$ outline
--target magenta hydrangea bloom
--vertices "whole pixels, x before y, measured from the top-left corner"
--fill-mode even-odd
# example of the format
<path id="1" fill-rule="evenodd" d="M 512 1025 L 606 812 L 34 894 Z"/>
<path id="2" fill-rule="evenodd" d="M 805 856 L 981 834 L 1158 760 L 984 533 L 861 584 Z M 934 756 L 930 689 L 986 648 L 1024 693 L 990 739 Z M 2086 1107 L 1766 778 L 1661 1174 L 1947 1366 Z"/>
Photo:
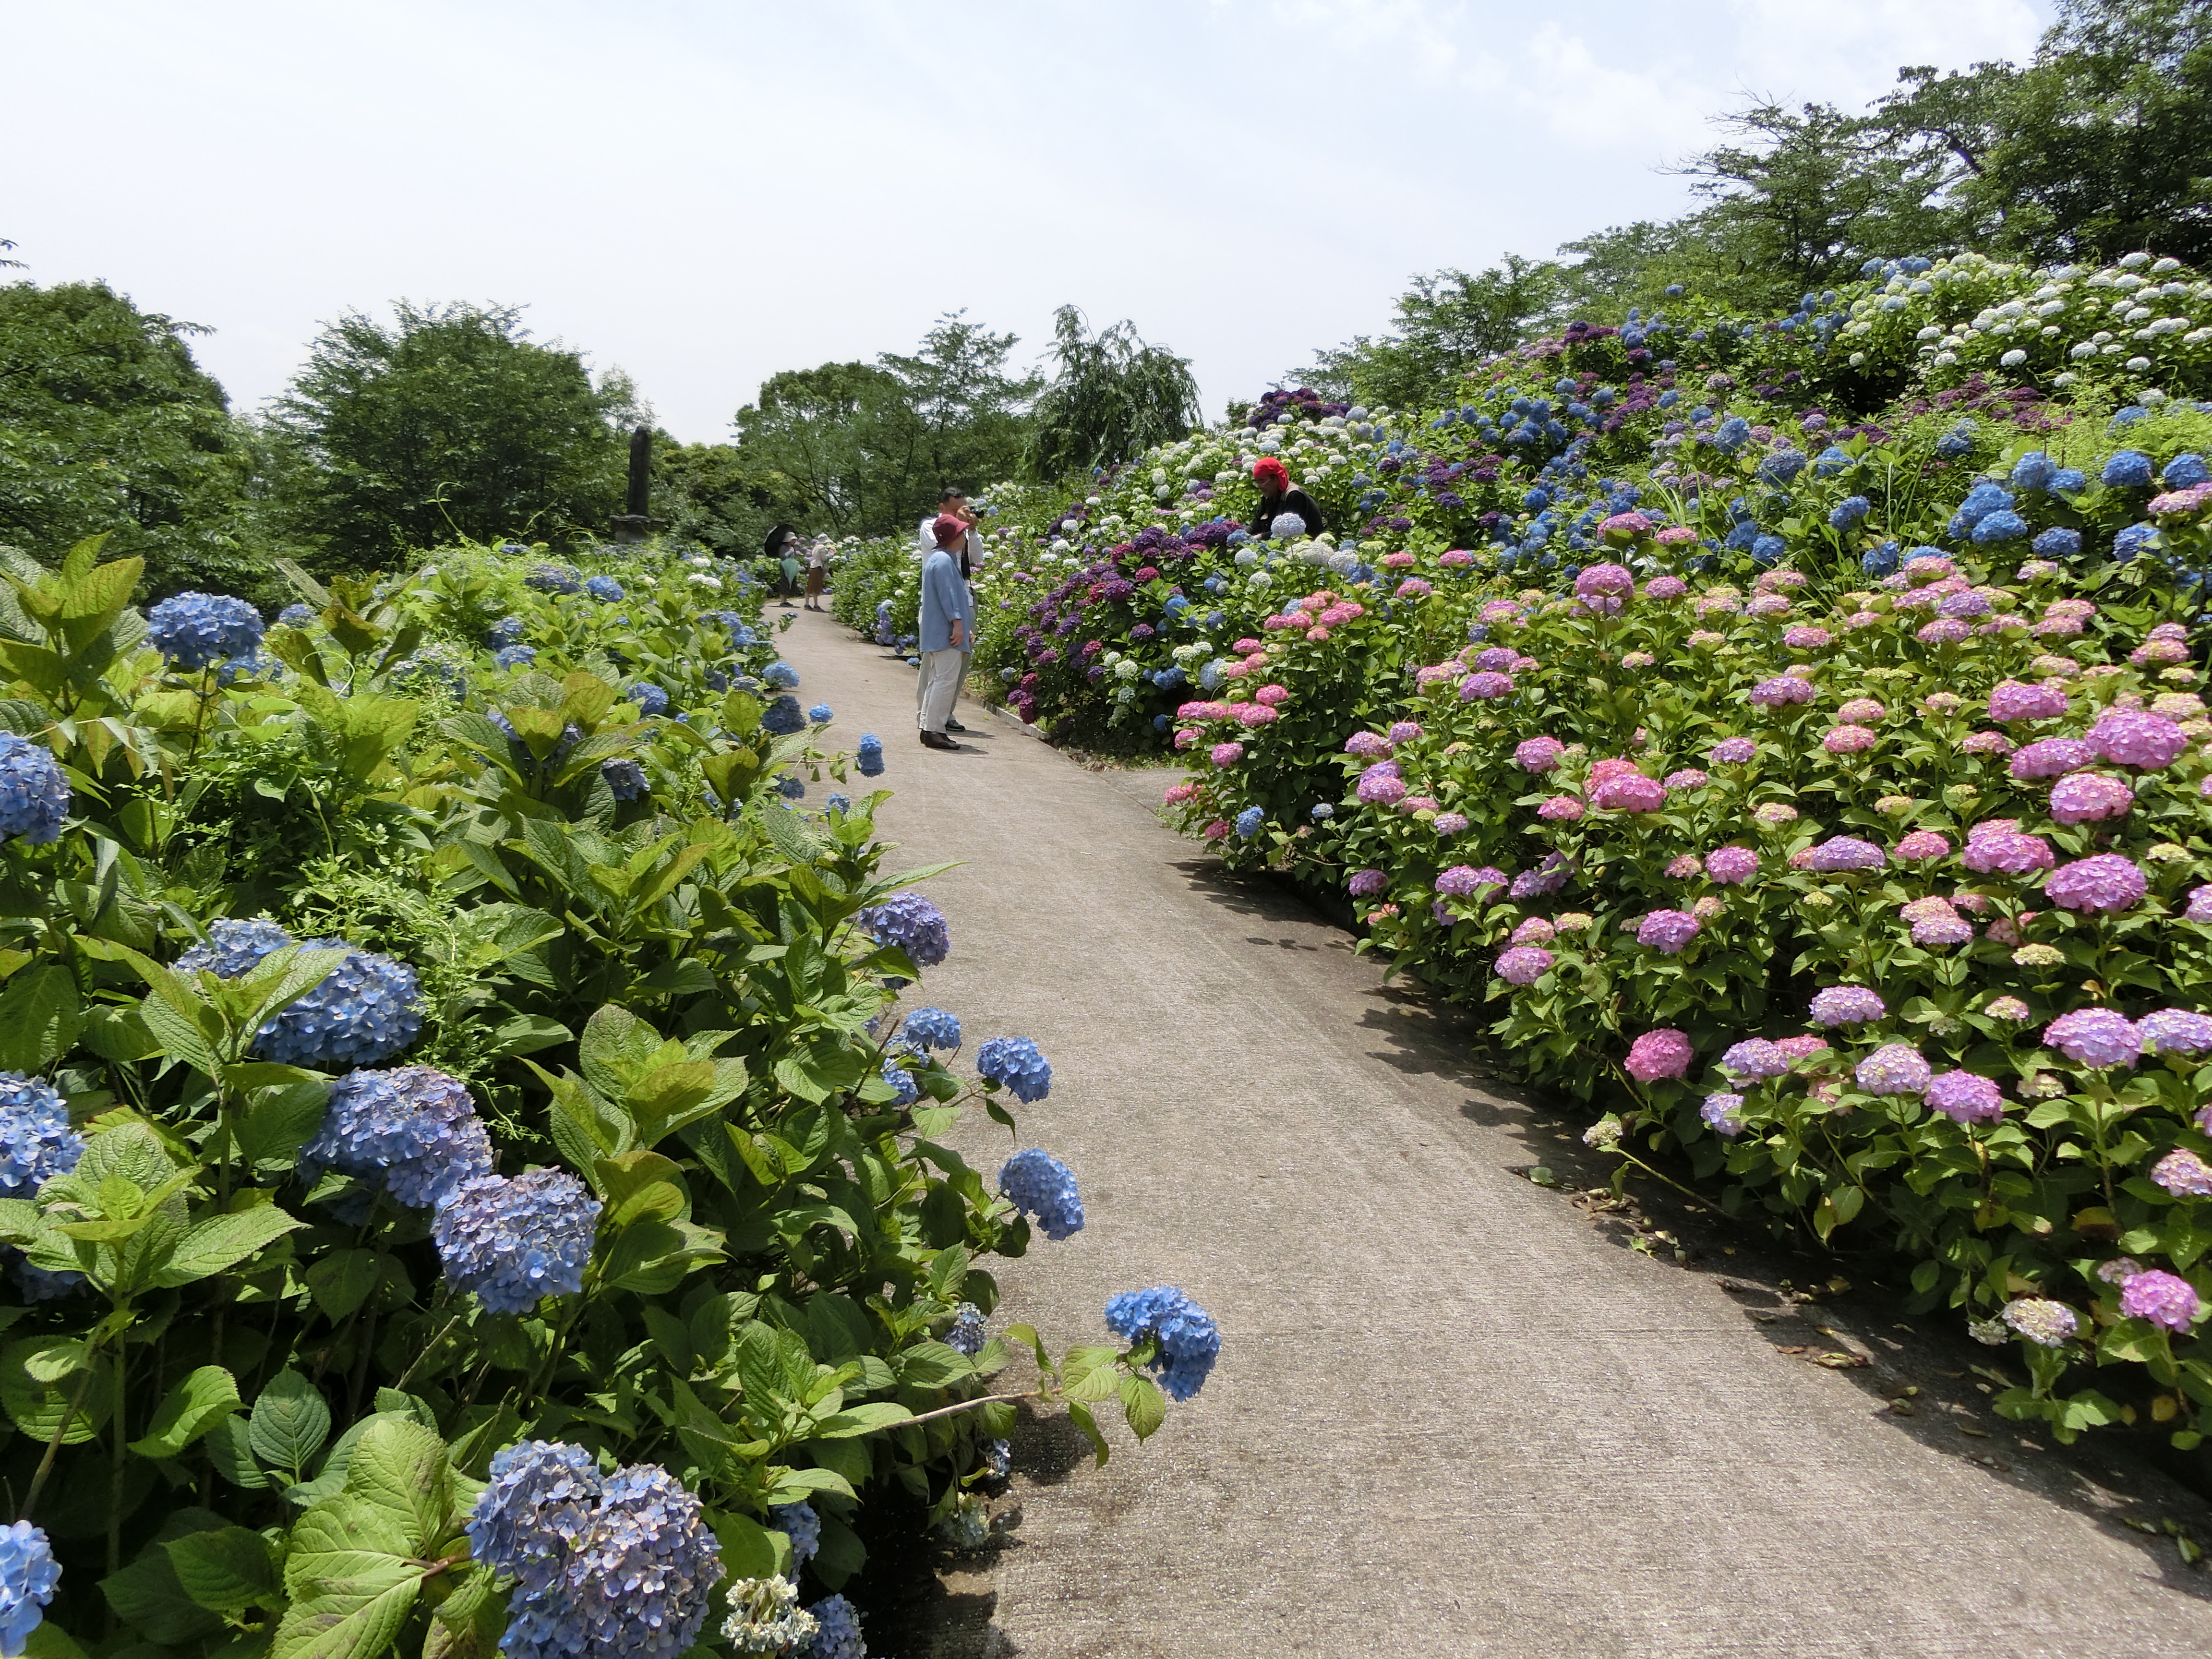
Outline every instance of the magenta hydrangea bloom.
<path id="1" fill-rule="evenodd" d="M 1926 624 L 1916 631 L 1914 638 L 1921 643 L 1933 646 L 1960 643 L 1971 636 L 1972 630 L 1968 622 L 1953 617 L 1942 617 Z"/>
<path id="2" fill-rule="evenodd" d="M 2176 759 L 2187 747 L 2187 737 L 2175 722 L 2159 715 L 2136 710 L 2113 710 L 2098 720 L 2087 734 L 2087 743 L 2099 757 L 2111 763 L 2147 769 L 2160 769 Z"/>
<path id="3" fill-rule="evenodd" d="M 1344 751 L 1355 757 L 1374 758 L 1387 757 L 1391 751 L 1391 744 L 1382 734 L 1363 730 L 1354 733 L 1345 741 Z"/>
<path id="4" fill-rule="evenodd" d="M 1637 771 L 1620 772 L 1599 783 L 1592 792 L 1591 804 L 1600 810 L 1638 812 L 1659 811 L 1665 804 L 1666 790 L 1659 781 Z"/>
<path id="5" fill-rule="evenodd" d="M 1663 780 L 1664 787 L 1669 790 L 1687 790 L 1703 787 L 1709 782 L 1709 776 L 1705 771 L 1693 768 L 1687 768 L 1668 774 Z"/>
<path id="6" fill-rule="evenodd" d="M 1962 1124 L 1998 1121 L 2003 1114 L 2003 1096 L 1995 1080 L 1962 1069 L 1955 1069 L 1934 1077 L 1928 1085 L 1924 1098 L 1929 1106 Z"/>
<path id="7" fill-rule="evenodd" d="M 1662 575 L 1654 578 L 1646 583 L 1644 590 L 1645 598 L 1655 600 L 1669 600 L 1683 597 L 1687 592 L 1687 585 L 1679 578 L 1670 575 Z"/>
<path id="8" fill-rule="evenodd" d="M 1645 915 L 1639 923 L 1637 933 L 1638 943 L 1670 955 L 1679 953 L 1702 932 L 1702 924 L 1696 916 L 1680 910 L 1660 909 Z"/>
<path id="9" fill-rule="evenodd" d="M 1733 737 L 1718 740 L 1710 752 L 1710 757 L 1717 764 L 1747 764 L 1755 758 L 1757 750 L 1756 742 L 1749 738 Z"/>
<path id="10" fill-rule="evenodd" d="M 2140 867 L 2124 855 L 2107 854 L 2075 860 L 2055 870 L 2045 881 L 2044 893 L 2054 904 L 2084 914 L 2114 913 L 2126 910 L 2142 900 L 2147 892 L 2147 878 Z"/>
<path id="11" fill-rule="evenodd" d="M 1355 793 L 1358 800 L 1370 805 L 1395 805 L 1409 793 L 1408 787 L 1401 778 L 1388 774 L 1370 773 L 1361 777 Z"/>
<path id="12" fill-rule="evenodd" d="M 2122 781 L 2097 773 L 2078 772 L 2067 775 L 2053 783 L 2050 798 L 2051 816 L 2061 824 L 2071 824 L 2124 817 L 2136 802 L 2134 792 Z"/>
<path id="13" fill-rule="evenodd" d="M 2120 1310 L 2124 1316 L 2142 1318 L 2171 1331 L 2187 1331 L 2194 1324 L 2200 1309 L 2199 1297 L 2190 1282 L 2171 1273 L 2153 1269 L 2130 1277 L 2121 1287 Z"/>
<path id="14" fill-rule="evenodd" d="M 1776 1043 L 1767 1039 L 1753 1038 L 1738 1042 L 1725 1051 L 1719 1063 L 1721 1069 L 1732 1077 L 1762 1079 L 1783 1076 L 1791 1069 L 1791 1056 Z"/>
<path id="15" fill-rule="evenodd" d="M 1872 697 L 1862 696 L 1848 700 L 1838 709 L 1838 719 L 1844 723 L 1863 725 L 1877 722 L 1887 717 L 1887 708 L 1879 700 Z"/>
<path id="16" fill-rule="evenodd" d="M 1382 891 L 1388 884 L 1388 878 L 1382 870 L 1370 868 L 1355 872 L 1347 881 L 1347 892 L 1354 897 L 1370 896 Z"/>
<path id="17" fill-rule="evenodd" d="M 2152 1181 L 2177 1196 L 2195 1198 L 2212 1196 L 2212 1168 L 2197 1153 L 2186 1148 L 2175 1148 L 2158 1162 L 2150 1171 Z"/>
<path id="18" fill-rule="evenodd" d="M 1916 830 L 1905 836 L 1893 850 L 1892 856 L 1901 860 L 1915 862 L 1947 857 L 1953 848 L 1946 836 L 1934 831 Z"/>
<path id="19" fill-rule="evenodd" d="M 1757 706 L 1772 708 L 1800 704 L 1811 702 L 1817 694 L 1815 689 L 1809 682 L 1793 675 L 1782 675 L 1759 682 L 1750 693 L 1751 701 Z"/>
<path id="20" fill-rule="evenodd" d="M 1407 743 L 1423 736 L 1423 729 L 1418 723 L 1408 721 L 1395 722 L 1389 727 L 1387 734 L 1389 740 L 1393 745 Z M 1264 688 L 1259 695 L 1264 699 L 1267 692 L 1279 688 Z"/>
<path id="21" fill-rule="evenodd" d="M 2046 682 L 2031 684 L 2008 680 L 1992 689 L 1989 701 L 1989 718 L 2002 722 L 2055 718 L 2064 715 L 2069 703 L 2063 686 Z"/>
<path id="22" fill-rule="evenodd" d="M 1874 843 L 1851 836 L 1838 836 L 1812 848 L 1807 866 L 1814 871 L 1825 873 L 1863 871 L 1882 867 L 1887 862 L 1884 851 Z"/>
<path id="23" fill-rule="evenodd" d="M 1744 883 L 1757 872 L 1759 862 L 1758 854 L 1750 849 L 1731 845 L 1722 847 L 1705 855 L 1704 864 L 1706 875 L 1717 884 L 1731 885 Z"/>
<path id="24" fill-rule="evenodd" d="M 1686 1036 L 1680 1030 L 1669 1028 L 1647 1031 L 1632 1041 L 1625 1066 L 1633 1079 L 1646 1083 L 1685 1076 L 1694 1057 L 1694 1049 Z"/>
<path id="25" fill-rule="evenodd" d="M 1903 1044 L 1888 1044 L 1880 1048 L 1858 1063 L 1854 1074 L 1858 1089 L 1875 1096 L 1921 1096 L 1933 1081 L 1932 1068 L 1916 1049 Z"/>
<path id="26" fill-rule="evenodd" d="M 1554 957 L 1551 951 L 1537 945 L 1514 946 L 1500 954 L 1495 963 L 1495 971 L 1498 976 L 1516 986 L 1525 986 L 1533 983 L 1553 967 Z"/>
<path id="27" fill-rule="evenodd" d="M 1477 653 L 1472 660 L 1471 665 L 1474 670 L 1504 673 L 1513 671 L 1520 659 L 1521 653 L 1511 647 L 1491 647 Z"/>
<path id="28" fill-rule="evenodd" d="M 2136 1024 L 2142 1044 L 2151 1054 L 2197 1055 L 2212 1052 L 2212 1018 L 2203 1013 L 2169 1007 L 2146 1014 Z"/>
<path id="29" fill-rule="evenodd" d="M 1460 683 L 1459 694 L 1462 701 L 1492 700 L 1504 696 L 1515 690 L 1515 681 L 1507 674 L 1486 671 L 1469 675 Z"/>
<path id="30" fill-rule="evenodd" d="M 1583 802 L 1572 796 L 1559 795 L 1548 799 L 1538 807 L 1538 817 L 1547 822 L 1577 822 L 1584 814 Z"/>
<path id="31" fill-rule="evenodd" d="M 1209 753 L 1212 763 L 1217 769 L 1226 769 L 1234 765 L 1242 759 L 1245 750 L 1240 743 L 1224 742 L 1213 746 Z M 1402 784 L 1400 787 L 1402 794 L 1403 789 Z"/>
<path id="32" fill-rule="evenodd" d="M 1514 760 L 1528 772 L 1540 774 L 1555 769 L 1565 751 L 1565 745 L 1551 736 L 1540 736 L 1523 740 L 1514 750 Z"/>
<path id="33" fill-rule="evenodd" d="M 1544 945 L 1551 944 L 1554 940 L 1558 930 L 1550 920 L 1538 915 L 1524 918 L 1512 933 L 1510 942 L 1516 945 Z"/>
<path id="34" fill-rule="evenodd" d="M 2011 776 L 2022 781 L 2056 777 L 2094 765 L 2098 757 L 2088 743 L 2075 738 L 2048 738 L 2024 745 L 2012 755 L 2008 765 Z"/>
<path id="35" fill-rule="evenodd" d="M 2114 1010 L 2086 1007 L 2070 1012 L 2051 1022 L 2043 1033 L 2044 1045 L 2056 1048 L 2075 1064 L 2094 1068 L 2134 1067 L 2142 1054 L 2142 1040 L 2136 1025 Z"/>
<path id="36" fill-rule="evenodd" d="M 1824 749 L 1832 754 L 1850 754 L 1863 752 L 1872 748 L 1878 740 L 1878 734 L 1872 729 L 1863 725 L 1847 724 L 1837 726 L 1826 733 L 1822 740 Z"/>
<path id="37" fill-rule="evenodd" d="M 1980 873 L 2001 873 L 2019 876 L 2053 868 L 2056 861 L 2051 849 L 2040 837 L 2008 830 L 1971 835 L 1961 859 L 1967 868 Z"/>
<path id="38" fill-rule="evenodd" d="M 1739 1093 L 1716 1091 L 1706 1096 L 1700 1105 L 1700 1117 L 1709 1128 L 1722 1135 L 1732 1137 L 1741 1133 L 1743 1127 L 1741 1114 L 1746 1097 Z"/>
<path id="39" fill-rule="evenodd" d="M 1439 836 L 1447 836 L 1463 833 L 1469 826 L 1470 819 L 1465 815 L 1456 811 L 1438 812 L 1431 826 Z"/>
<path id="40" fill-rule="evenodd" d="M 1633 574 L 1626 568 L 1616 563 L 1601 563 L 1586 567 L 1576 577 L 1574 586 L 1577 594 L 1585 599 L 1602 596 L 1623 599 L 1632 597 L 1634 591 Z"/>
<path id="41" fill-rule="evenodd" d="M 1883 1000 L 1873 990 L 1859 986 L 1847 985 L 1825 988 L 1814 994 L 1810 1002 L 1810 1016 L 1814 1023 L 1826 1028 L 1869 1022 L 1883 1018 L 1887 1012 Z"/>

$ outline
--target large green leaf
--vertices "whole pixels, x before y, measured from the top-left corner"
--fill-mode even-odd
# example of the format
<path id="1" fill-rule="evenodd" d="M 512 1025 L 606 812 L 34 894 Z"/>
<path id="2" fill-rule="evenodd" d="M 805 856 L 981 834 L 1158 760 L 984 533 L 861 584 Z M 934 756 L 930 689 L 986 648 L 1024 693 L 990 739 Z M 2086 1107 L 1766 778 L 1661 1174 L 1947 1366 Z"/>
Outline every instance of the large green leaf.
<path id="1" fill-rule="evenodd" d="M 27 969 L 11 978 L 0 991 L 0 1069 L 27 1073 L 41 1071 L 70 1048 L 85 1023 L 75 978 L 67 969 L 53 964 Z"/>
<path id="2" fill-rule="evenodd" d="M 160 1644 L 180 1645 L 216 1633 L 224 1626 L 222 1616 L 194 1601 L 185 1591 L 167 1547 L 191 1534 L 216 1531 L 227 1526 L 221 1516 L 195 1507 L 176 1510 L 137 1559 L 100 1581 L 100 1589 L 115 1614 L 143 1636 Z"/>
<path id="3" fill-rule="evenodd" d="M 95 1376 L 88 1384 L 82 1374 L 64 1376 L 58 1382 L 39 1382 L 26 1370 L 27 1363 L 36 1363 L 58 1344 L 70 1343 L 73 1340 L 52 1337 L 23 1338 L 0 1352 L 0 1404 L 23 1434 L 43 1444 L 68 1420 L 62 1444 L 76 1444 L 94 1438 L 108 1419 L 113 1391 L 106 1376 Z M 94 1363 L 104 1373 L 113 1362 L 103 1356 Z M 82 1390 L 82 1401 L 72 1415 L 70 1404 Z"/>
<path id="4" fill-rule="evenodd" d="M 318 1389 L 297 1371 L 287 1369 L 270 1380 L 255 1401 L 248 1423 L 249 1444 L 261 1462 L 291 1472 L 296 1480 L 328 1439 L 331 1421 L 329 1407 Z"/>
<path id="5" fill-rule="evenodd" d="M 307 1224 L 269 1204 L 242 1212 L 212 1217 L 191 1227 L 155 1276 L 155 1283 L 165 1288 L 185 1285 L 217 1273 L 254 1255 L 279 1237 Z"/>
<path id="6" fill-rule="evenodd" d="M 185 1595 L 200 1607 L 220 1613 L 239 1612 L 252 1607 L 277 1607 L 283 1602 L 283 1588 L 276 1554 L 268 1540 L 258 1533 L 239 1526 L 191 1534 L 166 1546 L 176 1579 Z"/>
<path id="7" fill-rule="evenodd" d="M 219 1366 L 209 1365 L 198 1368 L 170 1390 L 155 1412 L 144 1436 L 131 1443 L 130 1450 L 146 1457 L 173 1457 L 244 1405 L 231 1372 Z"/>
<path id="8" fill-rule="evenodd" d="M 436 1540 L 447 1526 L 453 1504 L 447 1448 L 434 1430 L 392 1416 L 375 1420 L 354 1447 L 345 1473 L 345 1492 L 390 1512 L 407 1528 L 410 1549 L 419 1553 Z"/>
<path id="9" fill-rule="evenodd" d="M 270 1659 L 379 1659 L 395 1642 L 419 1594 L 422 1570 L 404 1557 L 361 1550 L 295 1552 L 285 1563 L 285 1588 L 292 1600 L 276 1632 Z"/>

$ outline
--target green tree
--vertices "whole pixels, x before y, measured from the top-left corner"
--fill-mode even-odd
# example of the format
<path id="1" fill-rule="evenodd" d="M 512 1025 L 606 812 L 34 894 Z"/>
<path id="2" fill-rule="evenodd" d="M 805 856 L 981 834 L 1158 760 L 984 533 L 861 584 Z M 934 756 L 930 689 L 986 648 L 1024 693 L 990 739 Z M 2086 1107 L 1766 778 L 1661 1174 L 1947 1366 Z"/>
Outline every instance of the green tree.
<path id="1" fill-rule="evenodd" d="M 305 499 L 294 507 L 327 542 L 335 560 L 364 565 L 461 533 L 482 540 L 520 532 L 556 538 L 600 531 L 622 504 L 626 466 L 625 429 L 635 416 L 632 387 L 618 373 L 595 386 L 579 353 L 528 339 L 514 307 L 481 308 L 464 304 L 419 307 L 402 301 L 389 327 L 356 312 L 323 329 L 306 365 L 275 407 L 279 428 L 314 463 Z"/>
<path id="2" fill-rule="evenodd" d="M 781 511 L 773 492 L 750 469 L 744 452 L 732 444 L 682 444 L 664 432 L 656 432 L 653 453 L 651 510 L 656 530 L 732 557 L 757 557 L 770 525 L 797 515 Z"/>
<path id="3" fill-rule="evenodd" d="M 1398 297 L 1392 331 L 1378 337 L 1359 336 L 1337 348 L 1319 351 L 1313 369 L 1295 375 L 1341 399 L 1408 408 L 1441 398 L 1468 369 L 1521 342 L 1552 315 L 1565 295 L 1565 275 L 1559 265 L 1508 252 L 1501 264 L 1474 275 L 1455 267 L 1413 276 L 1412 289 Z"/>
<path id="4" fill-rule="evenodd" d="M 263 448 L 252 430 L 231 416 L 222 388 L 194 362 L 187 337 L 203 331 L 165 315 L 143 311 L 100 282 L 41 287 L 23 282 L 0 286 L 0 538 L 49 560 L 81 538 L 106 532 L 110 555 L 144 557 L 152 597 L 192 586 L 267 599 L 270 594 L 270 543 L 253 494 Z"/>
<path id="5" fill-rule="evenodd" d="M 1056 311 L 1053 355 L 1058 371 L 1035 401 L 1027 459 L 1033 475 L 1048 480 L 1125 459 L 1152 446 L 1184 437 L 1201 419 L 1197 388 L 1187 360 L 1139 337 L 1127 319 L 1091 335 L 1079 308 L 1069 304 Z"/>
<path id="6" fill-rule="evenodd" d="M 915 486 L 903 507 L 915 516 L 935 504 L 938 489 L 945 484 L 976 486 L 1012 475 L 1018 468 L 1030 430 L 1029 405 L 1042 385 L 1041 376 L 1009 374 L 1006 362 L 1019 337 L 1012 333 L 994 333 L 957 312 L 940 316 L 913 356 L 882 354 L 878 363 L 899 380 L 913 420 L 908 472 Z"/>

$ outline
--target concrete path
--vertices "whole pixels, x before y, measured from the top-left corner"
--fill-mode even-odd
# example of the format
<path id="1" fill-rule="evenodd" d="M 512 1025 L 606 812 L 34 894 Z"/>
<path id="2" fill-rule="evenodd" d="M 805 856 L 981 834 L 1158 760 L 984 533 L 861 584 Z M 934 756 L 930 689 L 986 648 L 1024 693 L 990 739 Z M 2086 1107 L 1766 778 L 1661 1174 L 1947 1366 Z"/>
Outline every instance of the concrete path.
<path id="1" fill-rule="evenodd" d="M 913 736 L 914 671 L 805 611 L 785 642 L 807 701 L 832 702 L 843 742 L 879 732 L 897 796 L 880 817 L 898 865 L 967 860 L 924 887 L 951 918 L 953 954 L 922 988 L 976 1039 L 1011 1031 L 1036 1038 L 1054 1068 L 1050 1098 L 1021 1112 L 1022 1139 L 1067 1161 L 1079 1179 L 1087 1229 L 999 1267 L 1006 1319 L 1033 1322 L 1054 1345 L 1106 1340 L 1099 1310 L 1115 1291 L 1178 1284 L 1217 1316 L 1224 1348 L 1212 1380 L 1142 1448 L 1117 1424 L 1110 1466 L 1094 1473 L 1060 1422 L 1035 1424 L 1016 1443 L 1020 1529 L 975 1572 L 957 1577 L 939 1630 L 899 1642 L 911 1653 L 1136 1659 L 1407 1655 L 1675 1659 L 1677 1656 L 2177 1657 L 2212 1648 L 2212 1582 L 2118 1520 L 2203 1511 L 2114 1450 L 2050 1451 L 1984 1410 L 1966 1363 L 2003 1356 L 1869 1327 L 1824 1337 L 1771 1296 L 1723 1289 L 1719 1257 L 1683 1267 L 1630 1249 L 1564 1198 L 1514 1173 L 1540 1161 L 1575 1168 L 1571 1125 L 1480 1079 L 1455 1030 L 1294 902 L 1221 880 L 1213 860 L 1158 823 L 1158 774 L 1090 770 L 963 698 L 972 734 L 958 755 L 927 752 Z M 1915 1341 L 1948 1364 L 1909 1420 L 1886 1409 Z M 1875 1358 L 1867 1369 L 1829 1371 L 1778 1348 L 1843 1343 Z M 1014 1146 L 978 1115 L 963 1145 L 991 1171 Z"/>

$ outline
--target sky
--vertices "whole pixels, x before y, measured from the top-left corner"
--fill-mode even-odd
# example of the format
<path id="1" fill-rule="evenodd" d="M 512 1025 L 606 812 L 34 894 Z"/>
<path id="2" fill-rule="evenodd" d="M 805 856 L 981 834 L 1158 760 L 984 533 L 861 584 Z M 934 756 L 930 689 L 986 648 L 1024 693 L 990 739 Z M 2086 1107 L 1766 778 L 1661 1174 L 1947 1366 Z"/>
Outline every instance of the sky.
<path id="1" fill-rule="evenodd" d="M 1020 335 L 1018 364 L 1040 353 L 1065 302 L 1100 326 L 1121 319 L 1192 360 L 1209 415 L 1267 387 L 1320 347 L 1383 329 L 1412 272 L 1540 255 L 1596 228 L 1681 211 L 1686 181 L 1664 169 L 1713 141 L 1710 117 L 1755 98 L 1859 106 L 1891 87 L 1899 65 L 2026 58 L 2051 17 L 2050 0 L 1589 0 L 1571 6 L 1511 0 L 379 0 L 379 3 L 0 0 L 0 231 L 36 283 L 101 277 L 149 308 L 213 329 L 193 349 L 243 410 L 281 392 L 324 321 L 399 300 L 519 305 L 528 329 L 631 374 L 660 424 L 684 441 L 718 441 L 770 373 L 908 349 L 947 311 Z"/>

